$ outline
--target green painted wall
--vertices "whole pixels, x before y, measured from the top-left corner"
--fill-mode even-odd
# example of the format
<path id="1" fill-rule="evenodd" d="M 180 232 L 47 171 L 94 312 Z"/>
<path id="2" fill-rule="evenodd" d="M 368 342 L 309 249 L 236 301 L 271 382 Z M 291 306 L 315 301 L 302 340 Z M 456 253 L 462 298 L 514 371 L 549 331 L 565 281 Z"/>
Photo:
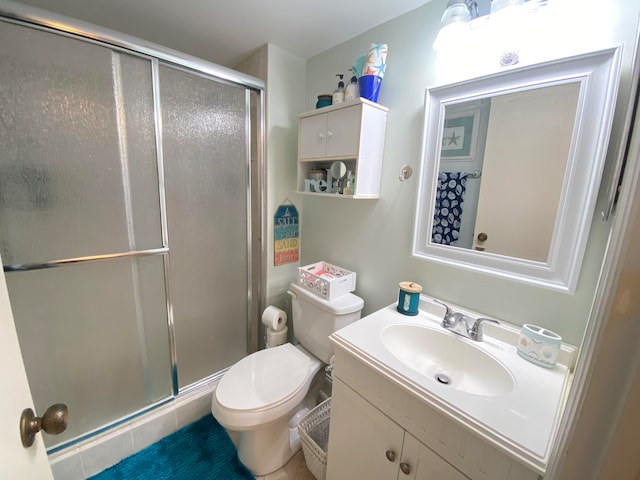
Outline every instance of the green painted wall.
<path id="1" fill-rule="evenodd" d="M 306 78 L 306 110 L 314 109 L 317 94 L 331 92 L 335 87 L 335 73 L 346 73 L 356 57 L 365 52 L 370 42 L 389 44 L 388 67 L 378 102 L 389 108 L 380 200 L 356 200 L 295 195 L 291 197 L 304 209 L 301 221 L 302 240 L 301 265 L 325 260 L 357 272 L 357 294 L 365 300 L 365 315 L 397 300 L 397 282 L 409 280 L 421 283 L 427 294 L 518 325 L 525 323 L 539 324 L 556 331 L 569 343 L 580 345 L 589 314 L 609 233 L 609 225 L 599 220 L 604 203 L 604 190 L 600 194 L 576 295 L 568 295 L 445 266 L 411 257 L 413 229 L 418 183 L 416 174 L 407 182 L 399 182 L 398 175 L 401 165 L 408 164 L 418 171 L 421 159 L 424 89 L 450 78 L 462 78 L 492 71 L 491 59 L 480 61 L 478 52 L 461 53 L 460 60 L 439 57 L 432 47 L 446 1 L 437 0 L 379 26 L 307 61 Z M 552 51 L 554 55 L 624 43 L 623 76 L 612 138 L 612 145 L 620 144 L 622 122 L 628 106 L 629 74 L 640 6 L 633 1 L 608 2 L 609 12 L 596 29 L 589 28 L 591 20 L 568 22 L 554 37 L 563 43 L 553 50 L 553 32 L 547 32 L 543 39 L 538 31 L 535 38 L 544 48 L 528 45 L 523 58 L 542 59 Z M 454 71 L 453 65 L 464 65 L 464 55 L 468 56 L 470 68 Z M 612 165 L 615 152 L 612 148 L 607 162 Z M 296 189 L 294 181 L 289 190 Z"/>

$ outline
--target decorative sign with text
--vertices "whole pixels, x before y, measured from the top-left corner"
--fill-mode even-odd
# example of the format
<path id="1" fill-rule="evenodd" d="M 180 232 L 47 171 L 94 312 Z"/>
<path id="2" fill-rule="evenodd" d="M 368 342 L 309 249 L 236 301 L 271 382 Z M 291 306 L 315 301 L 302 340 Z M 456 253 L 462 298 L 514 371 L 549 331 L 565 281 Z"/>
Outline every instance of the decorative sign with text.
<path id="1" fill-rule="evenodd" d="M 274 265 L 277 266 L 299 261 L 299 219 L 297 210 L 293 204 L 289 202 L 279 206 L 274 217 Z"/>

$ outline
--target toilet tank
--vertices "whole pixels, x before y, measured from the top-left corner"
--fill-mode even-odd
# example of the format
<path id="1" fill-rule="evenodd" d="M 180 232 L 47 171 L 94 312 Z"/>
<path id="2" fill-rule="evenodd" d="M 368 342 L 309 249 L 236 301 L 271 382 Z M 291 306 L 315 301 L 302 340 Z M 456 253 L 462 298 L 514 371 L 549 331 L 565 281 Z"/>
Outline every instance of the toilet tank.
<path id="1" fill-rule="evenodd" d="M 292 283 L 289 288 L 292 293 L 292 309 L 294 336 L 307 350 L 324 363 L 328 364 L 334 351 L 333 344 L 328 338 L 330 334 L 352 323 L 360 318 L 364 303 L 361 298 L 350 293 L 341 296 L 331 301 L 327 301 L 304 288 Z"/>

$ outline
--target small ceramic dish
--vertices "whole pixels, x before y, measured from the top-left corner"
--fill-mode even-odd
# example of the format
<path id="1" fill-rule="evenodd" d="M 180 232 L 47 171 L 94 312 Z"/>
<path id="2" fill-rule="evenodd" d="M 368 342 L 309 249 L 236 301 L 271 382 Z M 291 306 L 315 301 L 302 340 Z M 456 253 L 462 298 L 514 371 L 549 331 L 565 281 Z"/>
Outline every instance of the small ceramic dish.
<path id="1" fill-rule="evenodd" d="M 525 359 L 535 364 L 548 368 L 552 368 L 556 363 L 560 350 L 562 339 L 558 334 L 539 326 L 528 324 L 524 324 L 521 330 L 517 346 L 518 354 Z"/>

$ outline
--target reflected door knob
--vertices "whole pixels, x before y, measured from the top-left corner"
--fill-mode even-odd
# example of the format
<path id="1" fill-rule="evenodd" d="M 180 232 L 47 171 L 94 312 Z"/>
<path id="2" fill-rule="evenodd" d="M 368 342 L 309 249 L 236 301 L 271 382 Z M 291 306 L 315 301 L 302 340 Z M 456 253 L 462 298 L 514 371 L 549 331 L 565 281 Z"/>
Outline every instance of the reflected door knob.
<path id="1" fill-rule="evenodd" d="M 487 240 L 488 239 L 488 235 L 486 233 L 482 232 L 476 236 L 478 242 L 481 243 Z M 474 248 L 475 250 L 480 251 L 485 251 L 485 247 L 480 246 L 476 245 Z"/>
<path id="2" fill-rule="evenodd" d="M 54 404 L 48 408 L 42 417 L 36 417 L 31 407 L 23 410 L 20 420 L 20 430 L 22 443 L 25 449 L 33 445 L 36 433 L 42 430 L 49 434 L 56 435 L 61 433 L 66 430 L 68 423 L 68 409 L 66 405 L 62 404 Z"/>

